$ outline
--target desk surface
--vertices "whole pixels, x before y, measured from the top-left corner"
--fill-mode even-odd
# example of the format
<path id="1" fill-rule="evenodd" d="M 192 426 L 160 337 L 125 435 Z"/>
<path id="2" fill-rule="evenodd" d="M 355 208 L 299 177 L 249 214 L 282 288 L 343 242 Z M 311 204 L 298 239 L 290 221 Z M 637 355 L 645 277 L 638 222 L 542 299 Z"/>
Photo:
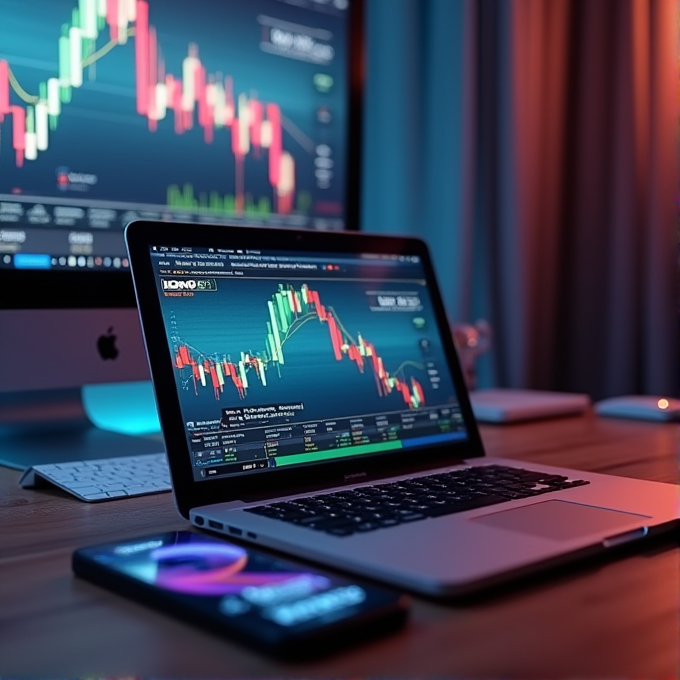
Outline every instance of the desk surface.
<path id="1" fill-rule="evenodd" d="M 680 549 L 671 543 L 640 554 L 563 573 L 468 606 L 441 605 L 414 597 L 411 619 L 402 632 L 322 660 L 298 664 L 280 663 L 72 577 L 69 556 L 75 547 L 161 530 L 179 529 L 188 525 L 175 511 L 170 494 L 86 505 L 56 490 L 28 491 L 18 487 L 19 472 L 0 467 L 0 674 L 59 677 L 83 675 L 181 677 L 414 677 L 418 676 L 513 677 L 680 677 Z M 590 414 L 530 424 L 481 428 L 488 454 L 667 482 L 678 482 L 678 426 L 598 418 Z"/>

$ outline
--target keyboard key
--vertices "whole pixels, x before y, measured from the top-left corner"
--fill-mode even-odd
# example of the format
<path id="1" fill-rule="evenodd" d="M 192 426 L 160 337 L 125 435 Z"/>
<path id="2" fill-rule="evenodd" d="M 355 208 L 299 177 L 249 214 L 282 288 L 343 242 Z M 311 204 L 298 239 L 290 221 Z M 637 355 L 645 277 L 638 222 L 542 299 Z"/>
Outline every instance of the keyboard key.
<path id="1" fill-rule="evenodd" d="M 425 515 L 421 513 L 410 512 L 399 516 L 399 522 L 408 522 L 420 520 L 425 518 Z"/>
<path id="2" fill-rule="evenodd" d="M 92 495 L 102 493 L 102 489 L 96 486 L 90 485 L 79 487 L 81 488 L 74 489 L 78 494 L 83 496 L 88 497 Z"/>

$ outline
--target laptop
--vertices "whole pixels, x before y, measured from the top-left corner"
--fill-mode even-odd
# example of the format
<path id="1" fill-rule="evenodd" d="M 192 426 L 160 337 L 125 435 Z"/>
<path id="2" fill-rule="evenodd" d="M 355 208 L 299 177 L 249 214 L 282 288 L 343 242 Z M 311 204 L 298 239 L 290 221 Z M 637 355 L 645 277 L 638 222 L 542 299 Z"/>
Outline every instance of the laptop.
<path id="1" fill-rule="evenodd" d="M 421 239 L 356 233 L 138 221 L 128 224 L 125 235 L 177 509 L 196 526 L 369 577 L 416 593 L 445 598 L 467 596 L 517 578 L 645 540 L 679 526 L 678 486 L 487 457 L 481 441 L 427 247 Z"/>

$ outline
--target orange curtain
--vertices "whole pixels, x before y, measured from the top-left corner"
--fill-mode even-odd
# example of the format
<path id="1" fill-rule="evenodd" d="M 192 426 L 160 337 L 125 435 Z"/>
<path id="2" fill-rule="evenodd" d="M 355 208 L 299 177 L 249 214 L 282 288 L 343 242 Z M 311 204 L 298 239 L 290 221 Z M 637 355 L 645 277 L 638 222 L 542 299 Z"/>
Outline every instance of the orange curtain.
<path id="1" fill-rule="evenodd" d="M 484 274 L 490 293 L 488 315 L 496 331 L 495 382 L 511 386 L 584 391 L 596 398 L 626 393 L 678 393 L 676 282 L 678 162 L 676 82 L 678 7 L 675 0 L 515 0 L 500 2 L 479 21 L 497 21 L 497 79 L 493 84 L 509 122 L 496 122 L 495 183 L 484 199 L 504 206 L 490 221 L 478 212 L 476 225 L 493 244 Z M 483 38 L 479 45 L 480 62 L 485 48 Z"/>

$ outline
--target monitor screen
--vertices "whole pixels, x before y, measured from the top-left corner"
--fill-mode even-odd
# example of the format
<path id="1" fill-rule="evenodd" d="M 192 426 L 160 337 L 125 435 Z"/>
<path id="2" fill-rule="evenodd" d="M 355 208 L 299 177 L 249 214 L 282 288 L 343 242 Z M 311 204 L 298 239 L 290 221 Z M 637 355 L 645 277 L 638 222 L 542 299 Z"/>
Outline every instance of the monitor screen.
<path id="1" fill-rule="evenodd" d="M 0 376 L 0 412 L 3 394 L 73 388 L 87 384 L 149 379 L 123 236 L 124 226 L 133 219 L 261 225 L 332 230 L 357 228 L 362 67 L 362 0 L 1 0 L 0 5 L 0 289 L 0 354 L 13 359 Z"/>
<path id="2" fill-rule="evenodd" d="M 348 222 L 349 77 L 349 0 L 162 0 L 4 0 L 0 8 L 0 256 L 1 266 L 22 269 L 123 269 L 128 267 L 120 231 L 133 218 L 261 224 L 343 230 Z"/>

